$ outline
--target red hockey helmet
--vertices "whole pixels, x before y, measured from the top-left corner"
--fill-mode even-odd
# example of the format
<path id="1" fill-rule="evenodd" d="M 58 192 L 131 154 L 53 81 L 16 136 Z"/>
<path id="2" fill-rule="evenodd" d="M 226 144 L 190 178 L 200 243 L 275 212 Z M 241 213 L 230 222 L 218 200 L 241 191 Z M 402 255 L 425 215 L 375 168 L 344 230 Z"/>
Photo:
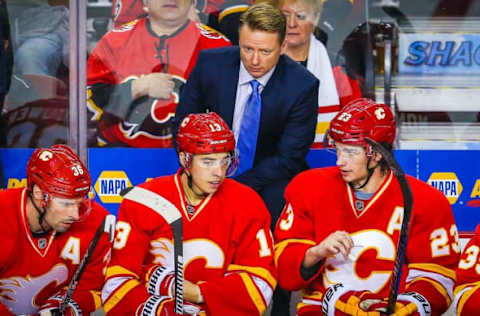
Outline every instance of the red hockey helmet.
<path id="1" fill-rule="evenodd" d="M 187 154 L 185 167 L 189 167 L 191 163 L 193 155 L 198 154 L 206 154 L 226 152 L 230 154 L 231 159 L 227 169 L 226 176 L 232 176 L 235 172 L 238 166 L 238 156 L 235 147 L 235 138 L 233 132 L 219 115 L 214 112 L 209 113 L 191 114 L 184 118 L 180 124 L 177 136 L 177 148 L 178 152 L 184 152 Z"/>
<path id="2" fill-rule="evenodd" d="M 66 145 L 55 145 L 49 148 L 39 148 L 35 150 L 27 164 L 27 184 L 28 190 L 32 191 L 34 184 L 40 187 L 42 191 L 48 195 L 47 200 L 56 197 L 69 199 L 73 199 L 85 197 L 86 198 L 79 212 L 81 216 L 87 215 L 91 208 L 90 202 L 88 198 L 91 191 L 91 178 L 87 169 L 71 148 Z"/>
<path id="3" fill-rule="evenodd" d="M 235 140 L 233 132 L 219 115 L 213 112 L 208 112 L 210 113 L 191 114 L 184 118 L 180 124 L 177 136 L 177 143 L 178 151 L 194 154 L 206 154 L 222 152 L 232 152 L 235 148 Z"/>
<path id="4" fill-rule="evenodd" d="M 378 104 L 369 99 L 364 98 L 354 100 L 347 104 L 334 118 L 330 123 L 329 136 L 333 141 L 351 145 L 356 145 L 369 147 L 364 138 L 369 138 L 379 143 L 386 143 L 393 144 L 396 132 L 396 126 L 393 114 L 389 107 L 384 104 Z"/>

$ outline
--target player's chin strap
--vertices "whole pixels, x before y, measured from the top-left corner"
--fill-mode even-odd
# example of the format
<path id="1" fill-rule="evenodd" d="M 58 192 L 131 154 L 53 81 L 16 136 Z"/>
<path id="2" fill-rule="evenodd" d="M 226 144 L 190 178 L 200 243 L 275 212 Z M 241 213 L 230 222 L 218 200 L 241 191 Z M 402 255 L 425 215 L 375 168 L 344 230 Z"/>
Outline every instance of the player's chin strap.
<path id="1" fill-rule="evenodd" d="M 186 157 L 185 158 L 185 165 L 183 171 L 186 174 L 187 178 L 187 184 L 190 189 L 193 193 L 202 197 L 203 199 L 206 195 L 204 194 L 198 194 L 194 191 L 193 186 L 193 181 L 191 173 L 188 171 L 188 167 L 190 167 L 192 163 L 193 158 L 193 154 L 187 153 L 185 153 Z"/>
<path id="2" fill-rule="evenodd" d="M 33 234 L 40 237 L 49 233 L 49 230 L 45 230 L 43 224 L 46 213 L 46 208 L 43 208 L 43 212 L 40 208 L 35 202 L 32 196 L 31 192 L 28 192 L 28 196 L 30 199 L 39 216 L 38 217 L 38 222 L 42 231 L 40 233 L 34 232 L 32 230 L 32 234 Z"/>
<path id="3" fill-rule="evenodd" d="M 199 194 L 196 192 L 195 191 L 193 187 L 193 181 L 191 173 L 185 168 L 184 171 L 187 177 L 187 184 L 189 188 L 193 193 L 193 194 L 198 196 L 202 198 L 202 199 L 206 197 L 208 194 L 203 193 Z M 185 194 L 186 196 L 186 193 Z"/>

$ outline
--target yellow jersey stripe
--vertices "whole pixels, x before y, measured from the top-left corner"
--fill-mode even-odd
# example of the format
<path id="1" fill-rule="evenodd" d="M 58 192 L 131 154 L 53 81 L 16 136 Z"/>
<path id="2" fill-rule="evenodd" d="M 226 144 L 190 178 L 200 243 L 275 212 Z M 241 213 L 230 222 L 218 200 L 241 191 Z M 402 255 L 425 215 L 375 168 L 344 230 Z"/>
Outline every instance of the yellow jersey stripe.
<path id="1" fill-rule="evenodd" d="M 456 279 L 456 274 L 455 270 L 449 269 L 445 267 L 436 264 L 430 263 L 418 263 L 414 264 L 410 264 L 408 265 L 409 269 L 416 269 L 433 272 L 440 274 L 449 278 L 455 281 Z"/>
<path id="2" fill-rule="evenodd" d="M 321 301 L 323 297 L 323 293 L 319 291 L 308 292 L 304 290 L 302 290 L 301 295 L 303 299 L 311 299 Z"/>
<path id="3" fill-rule="evenodd" d="M 331 122 L 317 122 L 316 130 L 316 134 L 324 134 L 329 127 L 330 123 Z"/>
<path id="4" fill-rule="evenodd" d="M 133 280 L 133 279 L 123 283 L 119 288 L 114 291 L 114 294 L 109 297 L 105 303 L 103 309 L 104 307 L 104 312 L 107 313 L 113 308 L 114 308 L 117 303 L 124 298 L 124 297 L 128 292 L 139 284 L 139 280 Z"/>
<path id="5" fill-rule="evenodd" d="M 112 266 L 107 268 L 106 277 L 106 279 L 110 278 L 113 276 L 120 275 L 124 276 L 125 275 L 129 275 L 134 277 L 139 280 L 139 276 L 131 271 L 121 266 L 117 266 L 119 265 L 115 266 Z"/>
<path id="6" fill-rule="evenodd" d="M 480 281 L 476 281 L 478 282 L 468 283 L 467 283 L 457 286 L 454 291 L 455 295 L 457 295 L 457 293 L 461 291 L 467 287 L 469 287 L 480 286 Z"/>
<path id="7" fill-rule="evenodd" d="M 297 305 L 297 311 L 304 307 L 308 307 L 312 305 L 304 303 L 303 302 L 299 302 Z"/>
<path id="8" fill-rule="evenodd" d="M 287 239 L 283 241 L 277 244 L 276 243 L 274 247 L 275 253 L 275 265 L 278 266 L 278 258 L 287 246 L 291 243 L 298 243 L 312 245 L 312 246 L 317 244 L 314 241 L 306 239 Z"/>
<path id="9" fill-rule="evenodd" d="M 264 279 L 269 283 L 273 290 L 276 286 L 277 282 L 276 280 L 271 273 L 267 269 L 259 267 L 244 266 L 242 265 L 231 264 L 227 267 L 227 271 L 239 270 L 247 272 L 258 276 Z"/>
<path id="10" fill-rule="evenodd" d="M 92 117 L 93 120 L 98 121 L 99 121 L 103 113 L 103 110 L 98 106 L 96 104 L 93 100 L 92 95 L 93 94 L 91 89 L 89 88 L 87 88 L 87 107 L 91 109 L 92 112 L 94 112 L 94 114 Z"/>
<path id="11" fill-rule="evenodd" d="M 101 299 L 101 293 L 98 291 L 90 291 L 91 294 L 93 298 L 95 309 L 96 310 L 101 307 L 102 304 Z"/>
<path id="12" fill-rule="evenodd" d="M 469 298 L 476 290 L 480 288 L 480 285 L 478 285 L 473 288 L 466 291 L 462 296 L 459 301 L 457 305 L 457 315 L 461 315 L 463 309 L 466 302 Z"/>
<path id="13" fill-rule="evenodd" d="M 220 13 L 218 18 L 218 22 L 221 22 L 223 18 L 230 14 L 243 12 L 247 10 L 248 9 L 248 5 L 238 5 L 225 10 Z"/>
<path id="14" fill-rule="evenodd" d="M 447 291 L 443 285 L 435 280 L 428 278 L 418 277 L 420 278 L 415 278 L 406 288 L 406 289 L 416 282 L 421 281 L 425 281 L 431 284 L 434 286 L 436 290 L 443 295 L 447 303 L 447 305 L 450 305 L 451 303 L 451 299 L 452 299 L 449 295 Z"/>
<path id="15" fill-rule="evenodd" d="M 250 277 L 247 273 L 239 273 L 240 276 L 252 301 L 255 305 L 258 311 L 259 315 L 262 315 L 265 310 L 266 310 L 266 306 L 263 298 L 261 294 Z"/>

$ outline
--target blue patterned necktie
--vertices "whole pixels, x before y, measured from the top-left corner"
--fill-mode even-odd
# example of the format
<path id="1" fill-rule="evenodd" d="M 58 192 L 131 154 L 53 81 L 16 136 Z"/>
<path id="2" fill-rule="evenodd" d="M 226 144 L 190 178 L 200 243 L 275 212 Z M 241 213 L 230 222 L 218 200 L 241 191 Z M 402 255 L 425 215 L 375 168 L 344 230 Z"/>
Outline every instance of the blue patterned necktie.
<path id="1" fill-rule="evenodd" d="M 252 88 L 252 92 L 249 97 L 246 104 L 240 128 L 237 147 L 239 154 L 239 166 L 235 175 L 241 174 L 252 167 L 254 160 L 260 120 L 261 108 L 261 97 L 259 90 L 260 83 L 256 80 L 251 80 L 250 84 Z"/>

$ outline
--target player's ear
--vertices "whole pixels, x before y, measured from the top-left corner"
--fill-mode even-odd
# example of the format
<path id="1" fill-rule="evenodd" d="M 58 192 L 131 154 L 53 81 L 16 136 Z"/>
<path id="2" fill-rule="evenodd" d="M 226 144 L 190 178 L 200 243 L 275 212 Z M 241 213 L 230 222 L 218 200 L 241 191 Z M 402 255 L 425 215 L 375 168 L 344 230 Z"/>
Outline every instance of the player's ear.
<path id="1" fill-rule="evenodd" d="M 380 153 L 376 151 L 374 151 L 373 154 L 374 160 L 377 162 L 381 161 L 383 157 L 384 156 Z"/>
<path id="2" fill-rule="evenodd" d="M 40 200 L 44 199 L 43 192 L 36 184 L 33 185 L 32 194 L 34 199 L 36 200 Z"/>

